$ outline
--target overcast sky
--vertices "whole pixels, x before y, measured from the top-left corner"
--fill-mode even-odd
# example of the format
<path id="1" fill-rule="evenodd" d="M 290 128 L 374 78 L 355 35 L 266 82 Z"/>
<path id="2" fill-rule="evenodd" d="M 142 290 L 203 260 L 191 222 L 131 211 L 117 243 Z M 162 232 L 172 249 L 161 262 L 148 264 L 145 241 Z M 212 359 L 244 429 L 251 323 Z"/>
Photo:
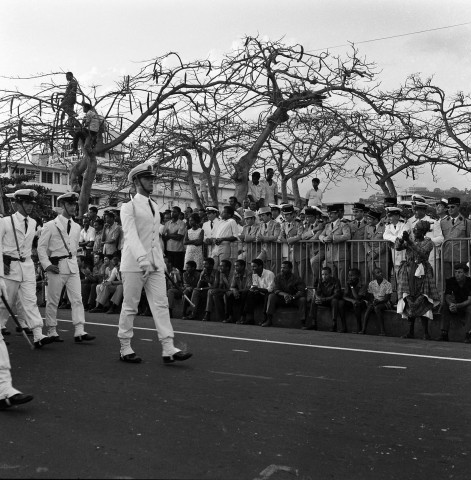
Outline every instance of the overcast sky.
<path id="1" fill-rule="evenodd" d="M 382 71 L 380 78 L 384 89 L 397 87 L 409 74 L 419 72 L 424 76 L 434 76 L 435 83 L 451 94 L 457 90 L 471 91 L 471 62 L 469 52 L 471 41 L 471 0 L 283 0 L 83 0 L 79 2 L 66 0 L 0 0 L 2 23 L 0 30 L 0 62 L 2 75 L 26 75 L 41 72 L 73 71 L 82 85 L 90 84 L 109 85 L 121 75 L 137 71 L 137 62 L 176 50 L 187 60 L 203 58 L 227 51 L 245 35 L 259 35 L 303 44 L 306 50 L 316 50 L 355 42 L 368 61 L 374 61 Z M 445 188 L 449 186 L 466 187 L 469 181 L 450 168 L 439 171 L 441 182 L 432 185 L 429 175 L 419 178 L 414 185 Z M 348 188 L 336 187 L 327 192 L 325 201 L 346 201 L 364 194 L 364 185 L 349 181 Z M 349 48 L 341 45 L 331 51 L 341 54 Z M 359 43 L 392 36 L 396 38 Z M 411 35 L 405 35 L 431 29 L 437 30 Z M 307 181 L 301 191 L 309 186 Z"/>

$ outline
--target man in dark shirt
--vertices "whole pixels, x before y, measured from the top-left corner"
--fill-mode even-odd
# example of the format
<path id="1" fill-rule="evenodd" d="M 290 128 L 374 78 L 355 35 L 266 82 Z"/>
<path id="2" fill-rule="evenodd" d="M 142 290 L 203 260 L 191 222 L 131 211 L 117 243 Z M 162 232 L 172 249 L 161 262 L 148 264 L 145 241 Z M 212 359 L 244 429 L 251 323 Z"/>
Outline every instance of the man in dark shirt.
<path id="1" fill-rule="evenodd" d="M 205 321 L 220 321 L 220 314 L 223 313 L 223 318 L 227 318 L 225 298 L 225 295 L 229 290 L 231 282 L 229 277 L 230 275 L 232 264 L 228 259 L 222 259 L 218 267 L 218 270 L 215 275 L 215 279 L 208 292 L 205 314 L 202 320 Z"/>
<path id="2" fill-rule="evenodd" d="M 441 321 L 440 325 L 441 331 L 441 336 L 436 340 L 443 341 L 448 341 L 448 333 L 451 320 L 456 320 L 465 325 L 465 343 L 471 343 L 471 278 L 467 276 L 469 269 L 466 263 L 458 263 L 454 265 L 454 277 L 446 279 L 446 284 L 444 296 L 445 300 L 441 309 Z"/>
<path id="3" fill-rule="evenodd" d="M 192 311 L 188 316 L 184 316 L 183 319 L 195 320 L 196 316 L 202 305 L 206 305 L 208 291 L 215 280 L 216 271 L 214 268 L 214 259 L 209 257 L 204 259 L 203 263 L 203 267 L 196 286 L 192 292 L 191 301 L 195 306 Z"/>
<path id="4" fill-rule="evenodd" d="M 321 306 L 329 307 L 331 309 L 332 319 L 332 326 L 330 331 L 337 331 L 337 320 L 342 312 L 341 320 L 342 322 L 342 327 L 341 332 L 346 332 L 345 320 L 343 316 L 344 302 L 342 299 L 342 291 L 339 279 L 333 277 L 331 267 L 323 267 L 321 274 L 321 279 L 315 288 L 315 294 L 311 304 L 311 306 L 306 324 L 302 329 L 309 330 L 317 330 L 317 319 L 318 307 Z"/>
<path id="5" fill-rule="evenodd" d="M 306 305 L 306 286 L 302 279 L 293 274 L 293 265 L 291 261 L 282 261 L 281 272 L 275 278 L 275 282 L 274 291 L 269 294 L 267 305 L 266 320 L 262 323 L 262 327 L 266 327 L 271 326 L 274 313 L 279 305 L 291 305 L 298 308 L 299 315 L 303 324 L 305 323 Z"/>
<path id="6" fill-rule="evenodd" d="M 247 272 L 245 259 L 240 259 L 235 262 L 235 273 L 229 290 L 225 295 L 226 309 L 227 315 L 223 322 L 224 323 L 234 323 L 234 303 L 237 301 L 242 307 L 244 307 L 247 295 L 252 282 L 252 275 Z"/>
<path id="7" fill-rule="evenodd" d="M 199 274 L 196 270 L 197 265 L 195 261 L 189 260 L 185 266 L 186 269 L 183 275 L 183 294 L 190 299 L 192 295 L 194 288 L 196 288 L 199 278 Z M 188 303 L 183 296 L 183 304 L 182 317 L 186 316 L 186 311 L 188 307 Z"/>
<path id="8" fill-rule="evenodd" d="M 360 333 L 362 329 L 362 312 L 366 309 L 367 287 L 361 280 L 361 271 L 357 268 L 351 268 L 348 273 L 348 278 L 345 293 L 343 297 L 344 305 L 344 310 L 353 310 L 357 325 L 357 329 L 354 333 Z M 341 313 L 344 318 L 346 313 Z"/>

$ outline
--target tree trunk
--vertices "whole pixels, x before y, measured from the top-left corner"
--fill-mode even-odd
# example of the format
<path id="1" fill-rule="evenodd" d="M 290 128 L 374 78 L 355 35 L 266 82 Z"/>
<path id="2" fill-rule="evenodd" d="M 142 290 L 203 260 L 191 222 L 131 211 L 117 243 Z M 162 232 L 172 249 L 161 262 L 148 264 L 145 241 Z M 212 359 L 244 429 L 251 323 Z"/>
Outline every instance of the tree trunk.
<path id="1" fill-rule="evenodd" d="M 3 186 L 1 182 L 0 183 L 0 213 L 3 217 L 5 214 L 5 208 L 3 200 L 4 193 L 3 190 Z"/>
<path id="2" fill-rule="evenodd" d="M 97 170 L 97 161 L 95 153 L 91 153 L 88 159 L 88 164 L 83 177 L 82 187 L 81 187 L 79 199 L 79 212 L 78 217 L 82 218 L 87 211 L 92 188 L 95 178 Z"/>
<path id="3" fill-rule="evenodd" d="M 189 151 L 185 150 L 182 153 L 185 157 L 187 161 L 188 171 L 187 179 L 191 192 L 192 196 L 195 201 L 197 205 L 198 209 L 203 208 L 203 206 L 197 190 L 196 185 L 194 181 L 193 174 L 192 157 Z"/>
<path id="4" fill-rule="evenodd" d="M 294 177 L 291 180 L 292 184 L 294 199 L 294 204 L 300 208 L 301 209 L 302 209 L 304 205 L 303 206 L 302 201 L 300 195 L 298 183 L 298 179 Z"/>
<path id="5" fill-rule="evenodd" d="M 287 195 L 287 179 L 282 177 L 281 180 L 281 196 L 282 202 L 283 204 L 288 202 Z"/>

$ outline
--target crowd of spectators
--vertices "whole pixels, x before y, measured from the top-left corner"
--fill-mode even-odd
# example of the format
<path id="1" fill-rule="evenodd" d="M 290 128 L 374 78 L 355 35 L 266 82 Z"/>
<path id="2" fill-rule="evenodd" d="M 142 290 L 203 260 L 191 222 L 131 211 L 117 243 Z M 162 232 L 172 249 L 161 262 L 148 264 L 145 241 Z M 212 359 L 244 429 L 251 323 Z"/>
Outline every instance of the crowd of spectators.
<path id="1" fill-rule="evenodd" d="M 371 317 L 375 317 L 380 335 L 386 335 L 385 310 L 393 310 L 408 322 L 405 338 L 415 337 L 415 322 L 420 319 L 426 340 L 430 337 L 427 323 L 441 312 L 440 339 L 447 342 L 451 320 L 456 319 L 465 324 L 466 342 L 471 342 L 471 281 L 468 276 L 471 232 L 471 222 L 460 208 L 460 199 L 455 197 L 438 201 L 434 215 L 428 215 L 431 206 L 419 200 L 404 208 L 393 197 L 385 198 L 383 208 L 370 208 L 361 203 L 354 203 L 353 218 L 345 219 L 343 204 L 323 205 L 319 179 L 313 179 L 302 209 L 289 204 L 279 205 L 277 186 L 270 168 L 264 181 L 255 171 L 249 184 L 248 197 L 241 202 L 233 196 L 223 208 L 207 205 L 197 211 L 188 206 L 184 212 L 177 205 L 161 213 L 160 235 L 169 274 L 168 295 L 171 316 L 177 311 L 177 302 L 183 300 L 182 318 L 229 323 L 271 325 L 277 308 L 296 308 L 304 330 L 315 330 L 320 307 L 327 308 L 331 316 L 331 331 L 347 332 L 346 317 L 351 310 L 356 320 L 356 333 L 365 334 Z M 100 219 L 96 207 L 92 206 L 84 219 L 80 236 L 80 268 L 83 301 L 86 311 L 110 313 L 119 313 L 123 293 L 119 264 L 124 239 L 119 217 L 119 209 L 107 209 Z M 141 314 L 150 314 L 144 292 L 139 310 Z M 65 295 L 60 307 L 69 308 Z M 38 272 L 38 279 L 45 280 Z"/>

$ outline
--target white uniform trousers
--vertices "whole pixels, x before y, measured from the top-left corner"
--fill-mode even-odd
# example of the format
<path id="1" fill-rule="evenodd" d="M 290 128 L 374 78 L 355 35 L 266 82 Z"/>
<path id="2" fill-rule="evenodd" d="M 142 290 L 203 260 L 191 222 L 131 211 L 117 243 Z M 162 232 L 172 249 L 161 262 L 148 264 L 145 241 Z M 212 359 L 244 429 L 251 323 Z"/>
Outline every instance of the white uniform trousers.
<path id="1" fill-rule="evenodd" d="M 36 286 L 36 282 L 35 278 L 21 281 L 11 280 L 4 276 L 7 291 L 9 306 L 14 310 L 16 308 L 18 315 L 22 320 L 20 324 L 24 321 L 29 328 L 34 332 L 34 341 L 37 341 L 44 337 L 42 333 L 43 321 L 37 305 Z M 0 301 L 0 324 L 3 329 L 9 317 L 9 313 L 4 304 Z"/>
<path id="2" fill-rule="evenodd" d="M 10 370 L 11 369 L 8 351 L 2 336 L 0 333 L 0 400 L 8 398 L 16 394 L 21 393 L 12 386 L 12 380 Z"/>
<path id="3" fill-rule="evenodd" d="M 72 313 L 72 322 L 75 328 L 74 336 L 84 335 L 85 316 L 81 293 L 81 283 L 79 273 L 71 274 L 58 274 L 48 273 L 48 284 L 46 288 L 47 296 L 47 301 L 45 313 L 45 321 L 49 335 L 57 335 L 56 329 L 57 327 L 57 309 L 59 302 L 62 289 L 65 284 Z"/>
<path id="4" fill-rule="evenodd" d="M 145 281 L 142 272 L 122 272 L 122 277 L 124 293 L 124 297 L 119 322 L 118 338 L 120 339 L 121 347 L 121 352 L 122 356 L 134 353 L 131 347 L 131 340 L 133 336 L 133 325 L 135 317 L 138 311 L 138 306 L 141 296 L 142 289 L 145 289 L 148 302 L 155 324 L 159 339 L 162 345 L 162 356 L 170 356 L 180 351 L 173 344 L 174 331 L 170 319 L 166 286 L 165 275 L 163 270 L 159 270 L 150 273 Z"/>

